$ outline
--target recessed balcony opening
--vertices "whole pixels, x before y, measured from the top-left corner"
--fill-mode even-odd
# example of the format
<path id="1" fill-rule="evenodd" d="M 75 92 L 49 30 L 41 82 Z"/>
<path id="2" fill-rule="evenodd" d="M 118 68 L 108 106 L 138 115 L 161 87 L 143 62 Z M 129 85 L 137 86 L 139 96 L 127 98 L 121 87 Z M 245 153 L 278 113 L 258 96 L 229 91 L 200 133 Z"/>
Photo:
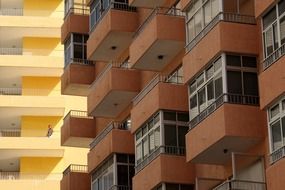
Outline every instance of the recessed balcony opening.
<path id="1" fill-rule="evenodd" d="M 87 0 L 65 0 L 64 3 L 64 17 L 66 18 L 69 14 L 82 15 L 89 15 L 90 13 L 90 9 L 88 5 L 87 4 Z"/>

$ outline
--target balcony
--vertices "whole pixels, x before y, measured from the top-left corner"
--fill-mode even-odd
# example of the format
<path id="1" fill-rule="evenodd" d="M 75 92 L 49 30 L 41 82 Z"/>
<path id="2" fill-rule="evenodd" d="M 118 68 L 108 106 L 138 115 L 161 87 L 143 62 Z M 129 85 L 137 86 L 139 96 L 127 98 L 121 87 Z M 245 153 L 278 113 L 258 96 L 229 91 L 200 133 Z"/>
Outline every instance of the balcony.
<path id="1" fill-rule="evenodd" d="M 95 139 L 96 133 L 96 120 L 92 117 L 88 117 L 87 113 L 88 112 L 71 110 L 66 116 L 65 116 L 63 125 L 61 129 L 61 145 L 64 146 L 79 147 L 83 147 L 88 148 L 94 137 Z"/>
<path id="2" fill-rule="evenodd" d="M 91 87 L 87 102 L 88 106 L 88 114 L 93 116 L 100 117 L 105 117 L 114 118 L 120 113 L 130 104 L 132 99 L 137 95 L 140 90 L 140 71 L 133 70 L 118 64 L 112 63 L 107 66 L 106 69 L 101 72 L 93 83 Z"/>
<path id="3" fill-rule="evenodd" d="M 13 158 L 22 157 L 40 157 L 44 155 L 47 157 L 63 157 L 64 149 L 60 145 L 60 135 L 58 131 L 53 131 L 52 135 L 48 139 L 47 134 L 47 130 L 31 130 L 16 128 L 9 128 L 5 129 L 0 129 L 0 136 L 1 142 L 0 149 L 1 159 L 9 159 L 13 154 Z"/>
<path id="4" fill-rule="evenodd" d="M 130 62 L 132 63 L 131 67 L 137 69 L 157 71 L 161 71 L 178 53 L 184 49 L 185 43 L 185 20 L 181 10 L 173 9 L 167 11 L 161 8 L 155 8 L 149 16 L 136 32 L 134 39 L 130 47 Z"/>
<path id="5" fill-rule="evenodd" d="M 85 4 L 79 3 L 74 2 L 69 8 L 68 10 L 65 10 L 65 14 L 63 26 L 62 24 L 61 29 L 61 39 L 62 43 L 64 42 L 71 32 L 72 33 L 89 34 L 89 17 L 90 11 L 89 7 Z"/>
<path id="6" fill-rule="evenodd" d="M 224 165 L 230 160 L 230 152 L 245 152 L 250 148 L 259 143 L 264 137 L 266 126 L 266 117 L 264 112 L 260 111 L 258 104 L 258 97 L 245 96 L 224 94 L 196 117 L 191 120 L 189 124 L 191 130 L 186 134 L 187 160 L 195 163 Z"/>
<path id="7" fill-rule="evenodd" d="M 95 80 L 95 66 L 92 61 L 83 60 L 77 59 L 72 59 L 72 63 L 69 64 L 65 67 L 63 75 L 61 77 L 61 84 L 62 94 L 66 95 L 70 95 L 87 96 L 89 93 L 89 88 L 94 80 Z"/>
<path id="8" fill-rule="evenodd" d="M 163 76 L 158 75 L 133 99 L 133 107 L 131 111 L 132 128 L 132 132 L 134 132 L 152 115 L 159 110 L 169 110 L 184 111 L 188 111 L 188 106 L 187 87 L 181 84 L 183 79 L 177 77 L 177 80 L 170 80 L 170 78 Z"/>
<path id="9" fill-rule="evenodd" d="M 10 88 L 0 88 L 0 110 L 5 112 L 7 114 L 17 116 L 27 115 L 40 116 L 63 116 L 64 114 L 65 105 L 64 101 L 64 97 L 59 96 L 59 91 L 57 95 L 57 93 L 51 89 L 32 89 Z"/>
<path id="10" fill-rule="evenodd" d="M 62 174 L 54 174 L 56 173 L 50 174 L 33 174 L 17 172 L 0 172 L 0 185 L 2 189 L 24 190 L 31 190 L 31 187 L 36 189 L 47 190 L 53 189 L 54 190 L 60 190 L 59 185 L 60 180 L 62 176 Z"/>
<path id="11" fill-rule="evenodd" d="M 80 189 L 81 190 L 90 190 L 91 188 L 91 178 L 88 173 L 87 166 L 83 165 L 76 165 L 72 164 L 68 166 L 68 167 L 63 173 L 63 177 L 60 183 L 60 190 L 76 190 Z"/>
<path id="12" fill-rule="evenodd" d="M 131 44 L 133 35 L 138 26 L 138 16 L 135 8 L 127 6 L 129 4 L 111 1 L 109 7 L 103 12 L 95 13 L 96 9 L 95 7 L 90 16 L 90 20 L 94 23 L 91 23 L 92 27 L 90 29 L 90 37 L 87 43 L 87 57 L 89 60 L 108 61 L 114 60 L 124 52 L 129 46 Z M 101 18 L 95 18 L 95 14 L 99 14 Z"/>
<path id="13" fill-rule="evenodd" d="M 184 81 L 187 82 L 196 75 L 196 73 L 206 66 L 206 64 L 212 60 L 216 56 L 221 52 L 230 52 L 243 53 L 251 55 L 255 55 L 259 54 L 258 43 L 258 38 L 256 34 L 258 29 L 255 23 L 255 16 L 242 15 L 233 13 L 229 13 L 221 12 L 192 40 L 187 44 L 186 49 L 187 53 L 183 60 L 183 69 L 185 78 Z M 209 48 L 209 40 L 212 44 Z"/>
<path id="14" fill-rule="evenodd" d="M 90 172 L 101 164 L 106 158 L 114 153 L 130 154 L 134 154 L 135 150 L 134 149 L 135 145 L 134 144 L 134 138 L 133 136 L 128 129 L 118 123 L 112 122 L 105 129 L 101 131 L 101 133 L 97 135 L 93 142 L 90 145 L 90 151 L 88 154 L 88 171 Z"/>
<path id="15" fill-rule="evenodd" d="M 185 158 L 186 157 L 182 156 L 184 151 L 185 154 L 185 149 L 180 149 L 168 147 L 161 146 L 150 155 L 148 159 L 148 163 L 142 167 L 142 165 L 136 166 L 136 173 L 133 179 L 133 188 L 137 190 L 153 189 L 156 186 L 163 182 L 167 183 L 184 184 L 194 184 L 195 178 L 195 173 L 193 165 L 185 162 Z"/>
<path id="16" fill-rule="evenodd" d="M 285 60 L 285 44 L 284 44 L 263 62 L 264 66 L 264 71 L 260 73 L 259 77 L 260 95 L 260 105 L 261 109 L 265 109 L 278 97 L 282 95 L 285 91 L 285 72 L 284 74 L 285 66 L 284 62 Z"/>

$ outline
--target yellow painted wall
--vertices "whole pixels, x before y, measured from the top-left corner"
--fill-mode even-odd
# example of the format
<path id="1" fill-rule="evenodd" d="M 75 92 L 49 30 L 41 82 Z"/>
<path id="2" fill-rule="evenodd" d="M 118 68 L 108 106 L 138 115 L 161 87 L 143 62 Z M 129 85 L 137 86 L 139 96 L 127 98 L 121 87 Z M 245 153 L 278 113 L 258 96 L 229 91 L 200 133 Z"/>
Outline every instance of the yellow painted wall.
<path id="1" fill-rule="evenodd" d="M 64 55 L 64 50 L 63 52 L 64 47 L 61 44 L 60 38 L 47 38 L 27 37 L 23 37 L 23 54 L 26 55 L 33 55 L 50 56 L 63 57 Z"/>
<path id="2" fill-rule="evenodd" d="M 50 0 L 46 1 L 38 0 L 24 0 L 23 2 L 24 16 L 37 16 L 54 17 L 63 18 L 64 14 L 63 9 L 64 11 L 64 1 L 62 0 Z"/>
<path id="3" fill-rule="evenodd" d="M 21 119 L 21 136 L 45 137 L 47 133 L 47 129 L 49 124 L 51 125 L 54 131 L 52 137 L 57 137 L 59 138 L 60 136 L 59 131 L 60 133 L 60 128 L 62 124 L 62 117 L 52 116 L 22 116 Z"/>
<path id="4" fill-rule="evenodd" d="M 23 173 L 43 174 L 48 173 L 60 173 L 62 172 L 62 168 L 61 168 L 59 163 L 62 158 L 58 158 L 54 157 L 50 158 L 46 157 L 24 157 L 20 158 L 20 172 Z"/>
<path id="5" fill-rule="evenodd" d="M 60 78 L 58 77 L 33 77 L 26 76 L 22 77 L 22 94 L 25 95 L 29 95 L 50 96 L 57 96 L 61 95 L 61 89 Z"/>

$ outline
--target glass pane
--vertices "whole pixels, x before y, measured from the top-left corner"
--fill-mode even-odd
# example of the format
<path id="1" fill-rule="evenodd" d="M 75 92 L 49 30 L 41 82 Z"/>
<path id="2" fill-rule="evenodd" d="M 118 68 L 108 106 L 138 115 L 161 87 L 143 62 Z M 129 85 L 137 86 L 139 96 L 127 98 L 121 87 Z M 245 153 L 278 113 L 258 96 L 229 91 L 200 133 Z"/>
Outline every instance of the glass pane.
<path id="1" fill-rule="evenodd" d="M 164 111 L 163 114 L 164 120 L 167 120 L 176 121 L 176 113 L 174 112 L 168 112 Z"/>
<path id="2" fill-rule="evenodd" d="M 204 73 L 201 74 L 201 75 L 197 77 L 197 87 L 201 86 L 204 82 Z"/>
<path id="3" fill-rule="evenodd" d="M 278 10 L 279 16 L 285 13 L 285 0 L 281 0 L 278 5 Z"/>
<path id="4" fill-rule="evenodd" d="M 205 26 L 209 24 L 212 18 L 211 17 L 211 1 L 208 1 L 204 6 L 204 22 Z"/>
<path id="5" fill-rule="evenodd" d="M 117 162 L 122 163 L 128 163 L 128 155 L 124 154 L 118 154 L 116 155 L 117 159 Z"/>
<path id="6" fill-rule="evenodd" d="M 196 80 L 190 84 L 190 91 L 191 93 L 195 91 L 196 89 Z"/>
<path id="7" fill-rule="evenodd" d="M 198 98 L 199 108 L 200 112 L 204 110 L 206 107 L 206 91 L 204 87 L 202 90 L 198 92 Z"/>
<path id="8" fill-rule="evenodd" d="M 150 148 L 150 152 L 152 152 L 155 148 L 155 142 L 154 138 L 155 140 L 154 132 L 153 132 L 149 134 L 149 138 L 150 144 L 149 142 L 150 146 L 149 144 Z"/>
<path id="9" fill-rule="evenodd" d="M 283 100 L 282 103 L 282 110 L 285 110 L 285 100 Z"/>
<path id="10" fill-rule="evenodd" d="M 278 49 L 279 45 L 278 38 L 278 33 L 277 24 L 276 22 L 273 26 L 273 31 L 274 37 L 273 35 L 274 40 L 273 38 L 274 42 L 274 50 Z"/>
<path id="11" fill-rule="evenodd" d="M 243 77 L 244 93 L 244 95 L 251 95 L 258 96 L 258 80 L 257 73 L 253 73 L 245 72 L 243 74 L 244 79 Z"/>
<path id="12" fill-rule="evenodd" d="M 222 73 L 219 73 L 215 78 L 214 80 L 215 84 L 215 98 L 216 98 L 220 97 L 223 93 L 223 84 Z"/>
<path id="13" fill-rule="evenodd" d="M 242 60 L 243 67 L 247 67 L 256 68 L 257 66 L 257 62 L 255 57 L 244 56 L 243 55 Z"/>
<path id="14" fill-rule="evenodd" d="M 222 63 L 221 56 L 219 59 L 215 61 L 214 66 L 214 70 L 215 72 L 221 68 L 222 67 Z"/>
<path id="15" fill-rule="evenodd" d="M 276 7 L 273 7 L 263 18 L 263 28 L 266 28 L 275 21 L 277 17 L 276 14 Z"/>
<path id="16" fill-rule="evenodd" d="M 212 81 L 208 83 L 207 86 L 207 95 L 208 105 L 211 104 L 211 103 L 214 99 L 214 82 Z"/>
<path id="17" fill-rule="evenodd" d="M 160 118 L 159 116 L 161 115 L 159 113 L 155 115 L 153 121 L 154 125 L 159 122 Z"/>
<path id="18" fill-rule="evenodd" d="M 143 148 L 143 157 L 145 158 L 149 153 L 149 147 L 147 137 L 142 140 Z"/>
<path id="19" fill-rule="evenodd" d="M 129 166 L 129 181 L 130 185 L 128 186 L 132 187 L 132 178 L 135 174 L 135 170 L 134 166 Z"/>
<path id="20" fill-rule="evenodd" d="M 270 109 L 270 118 L 273 118 L 279 114 L 279 104 L 276 105 Z"/>
<path id="21" fill-rule="evenodd" d="M 281 129 L 280 125 L 280 121 L 277 122 L 272 125 L 271 126 L 272 143 L 272 147 L 274 151 L 275 150 L 281 147 L 282 147 Z"/>
<path id="22" fill-rule="evenodd" d="M 282 131 L 283 145 L 285 145 L 285 117 L 284 117 L 281 119 Z"/>
<path id="23" fill-rule="evenodd" d="M 160 127 L 156 129 L 155 128 L 154 135 L 155 146 L 156 148 L 159 147 L 161 145 L 160 136 Z"/>
<path id="24" fill-rule="evenodd" d="M 241 65 L 241 61 L 240 56 L 230 55 L 226 55 L 226 61 L 227 65 L 231 66 L 235 66 L 240 67 Z"/>
<path id="25" fill-rule="evenodd" d="M 206 70 L 206 79 L 209 79 L 213 76 L 214 72 L 214 66 L 212 66 Z"/>
<path id="26" fill-rule="evenodd" d="M 212 0 L 212 18 L 213 20 L 215 16 L 218 15 L 219 11 L 219 0 Z"/>
<path id="27" fill-rule="evenodd" d="M 281 19 L 280 20 L 280 32 L 281 44 L 282 46 L 285 42 L 285 16 Z M 285 0 L 284 1 L 285 3 Z"/>
<path id="28" fill-rule="evenodd" d="M 165 134 L 164 139 L 165 137 L 165 146 L 177 146 L 177 141 L 176 126 L 174 125 L 167 125 L 163 126 L 165 127 Z"/>
<path id="29" fill-rule="evenodd" d="M 73 42 L 78 43 L 83 43 L 83 36 L 79 34 L 73 34 Z"/>
<path id="30" fill-rule="evenodd" d="M 264 35 L 265 35 L 265 45 L 264 43 L 266 51 L 266 56 L 268 56 L 272 53 L 273 53 L 273 29 L 271 28 L 267 31 L 266 31 Z"/>
<path id="31" fill-rule="evenodd" d="M 136 160 L 139 161 L 140 161 L 140 160 L 142 157 L 142 147 L 140 142 L 136 147 Z"/>
<path id="32" fill-rule="evenodd" d="M 166 190 L 179 190 L 179 185 L 177 184 L 166 184 L 165 187 L 166 185 Z"/>
<path id="33" fill-rule="evenodd" d="M 82 45 L 74 45 L 74 58 L 83 59 L 83 50 Z"/>
<path id="34" fill-rule="evenodd" d="M 242 83 L 241 72 L 237 71 L 227 71 L 227 83 L 228 93 L 237 94 L 242 94 Z"/>
<path id="35" fill-rule="evenodd" d="M 140 139 L 142 136 L 142 130 L 139 130 L 136 134 L 136 140 Z"/>
<path id="36" fill-rule="evenodd" d="M 194 26 L 194 19 L 192 19 L 188 22 L 187 27 L 187 32 L 188 42 L 190 42 L 194 39 L 195 35 Z"/>
<path id="37" fill-rule="evenodd" d="M 202 28 L 202 10 L 199 10 L 194 16 L 194 21 L 195 19 L 194 23 L 195 21 L 195 35 L 197 35 L 201 32 Z"/>
<path id="38" fill-rule="evenodd" d="M 177 117 L 178 121 L 187 122 L 189 121 L 189 114 L 187 113 L 177 113 Z"/>
<path id="39" fill-rule="evenodd" d="M 118 172 L 117 170 L 117 172 L 118 176 L 117 174 L 118 180 L 118 185 L 127 186 L 128 186 L 128 166 L 126 165 L 117 165 Z"/>
<path id="40" fill-rule="evenodd" d="M 185 147 L 185 136 L 188 132 L 189 128 L 184 126 L 178 126 L 178 144 L 179 142 L 178 146 L 181 147 Z"/>
<path id="41" fill-rule="evenodd" d="M 194 96 L 190 98 L 190 109 L 192 109 L 196 107 L 197 107 L 197 95 L 194 95 Z"/>

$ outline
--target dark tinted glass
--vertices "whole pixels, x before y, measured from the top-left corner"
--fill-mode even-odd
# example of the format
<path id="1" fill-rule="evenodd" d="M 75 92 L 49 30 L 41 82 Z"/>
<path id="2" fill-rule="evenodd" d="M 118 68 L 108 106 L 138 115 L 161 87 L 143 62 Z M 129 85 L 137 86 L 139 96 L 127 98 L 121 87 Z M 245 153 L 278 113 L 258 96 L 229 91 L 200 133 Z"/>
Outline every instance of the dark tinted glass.
<path id="1" fill-rule="evenodd" d="M 244 84 L 243 83 L 244 87 L 244 95 L 253 95 L 257 96 L 258 94 L 258 80 L 257 75 L 256 73 L 252 73 L 244 72 L 243 74 L 244 82 L 243 80 Z"/>
<path id="2" fill-rule="evenodd" d="M 277 17 L 276 14 L 276 7 L 273 7 L 263 18 L 263 27 L 265 28 L 267 27 L 275 21 Z"/>
<path id="3" fill-rule="evenodd" d="M 117 176 L 118 178 L 118 185 L 128 186 L 128 166 L 126 165 L 119 165 L 117 166 L 118 172 L 117 170 L 118 174 Z"/>
<path id="4" fill-rule="evenodd" d="M 278 5 L 278 9 L 279 15 L 282 15 L 285 11 L 285 0 L 281 0 Z"/>
<path id="5" fill-rule="evenodd" d="M 164 120 L 169 120 L 176 121 L 176 113 L 174 112 L 165 112 L 163 113 L 164 117 Z"/>
<path id="6" fill-rule="evenodd" d="M 166 190 L 179 190 L 179 185 L 177 184 L 166 184 L 165 187 L 166 185 Z"/>
<path id="7" fill-rule="evenodd" d="M 240 67 L 241 65 L 241 63 L 240 56 L 230 55 L 226 55 L 226 61 L 227 65 L 232 66 L 236 66 Z"/>
<path id="8" fill-rule="evenodd" d="M 73 42 L 79 43 L 83 43 L 83 35 L 77 34 L 73 34 Z"/>
<path id="9" fill-rule="evenodd" d="M 74 45 L 74 58 L 82 59 L 83 57 L 83 49 L 81 45 Z"/>
<path id="10" fill-rule="evenodd" d="M 244 67 L 249 67 L 256 68 L 257 67 L 256 58 L 254 57 L 243 56 L 242 59 L 243 68 Z"/>
<path id="11" fill-rule="evenodd" d="M 124 154 L 118 154 L 116 155 L 117 157 L 117 162 L 124 163 L 128 163 L 128 155 Z"/>
<path id="12" fill-rule="evenodd" d="M 174 125 L 165 125 L 165 145 L 168 146 L 177 146 L 177 141 L 176 126 Z"/>
<path id="13" fill-rule="evenodd" d="M 227 71 L 227 79 L 228 85 L 227 83 L 228 93 L 237 94 L 242 94 L 242 85 L 241 72 L 235 71 Z"/>
<path id="14" fill-rule="evenodd" d="M 178 126 L 178 139 L 179 147 L 185 147 L 185 136 L 187 133 L 189 128 L 184 126 Z"/>
<path id="15" fill-rule="evenodd" d="M 189 121 L 189 113 L 179 113 L 177 114 L 178 120 L 178 121 L 187 122 Z"/>

